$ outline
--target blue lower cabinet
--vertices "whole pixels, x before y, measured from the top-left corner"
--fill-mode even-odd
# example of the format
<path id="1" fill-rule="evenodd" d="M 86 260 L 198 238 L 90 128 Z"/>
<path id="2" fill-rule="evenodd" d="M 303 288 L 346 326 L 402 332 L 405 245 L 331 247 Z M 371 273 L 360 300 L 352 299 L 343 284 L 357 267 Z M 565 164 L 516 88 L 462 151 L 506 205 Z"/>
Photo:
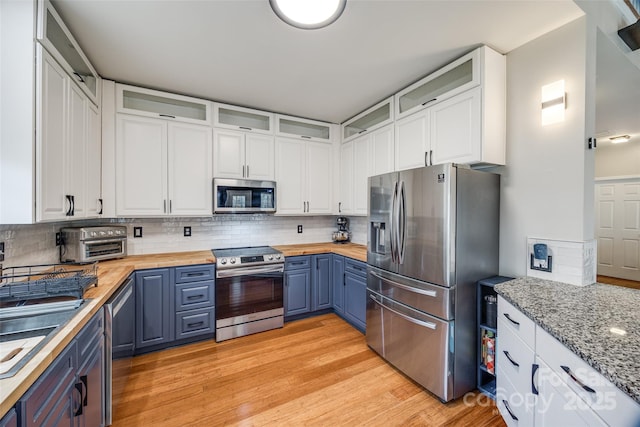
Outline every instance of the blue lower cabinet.
<path id="1" fill-rule="evenodd" d="M 315 311 L 332 308 L 333 304 L 332 269 L 332 255 L 330 254 L 312 255 L 312 299 L 311 310 Z"/>
<path id="2" fill-rule="evenodd" d="M 343 256 L 334 254 L 332 257 L 332 284 L 333 290 L 332 295 L 334 312 L 342 316 L 344 313 L 344 277 L 345 273 L 344 266 L 345 260 Z"/>
<path id="3" fill-rule="evenodd" d="M 301 270 L 285 271 L 284 276 L 284 296 L 285 316 L 289 316 L 307 313 L 311 311 L 311 274 L 310 269 L 299 269 Z"/>
<path id="4" fill-rule="evenodd" d="M 178 312 L 175 315 L 175 335 L 176 340 L 207 334 L 213 334 L 215 331 L 215 323 L 214 308 L 212 307 Z"/>
<path id="5" fill-rule="evenodd" d="M 18 426 L 17 421 L 17 414 L 15 408 L 11 408 L 0 421 L 0 427 L 16 427 Z"/>
<path id="6" fill-rule="evenodd" d="M 344 284 L 345 294 L 344 317 L 361 330 L 364 331 L 366 327 L 366 278 L 347 272 L 345 276 Z"/>
<path id="7" fill-rule="evenodd" d="M 167 343 L 173 340 L 173 327 L 174 317 L 172 313 L 173 292 L 171 292 L 170 272 L 169 268 L 145 270 L 136 272 L 136 349 Z"/>

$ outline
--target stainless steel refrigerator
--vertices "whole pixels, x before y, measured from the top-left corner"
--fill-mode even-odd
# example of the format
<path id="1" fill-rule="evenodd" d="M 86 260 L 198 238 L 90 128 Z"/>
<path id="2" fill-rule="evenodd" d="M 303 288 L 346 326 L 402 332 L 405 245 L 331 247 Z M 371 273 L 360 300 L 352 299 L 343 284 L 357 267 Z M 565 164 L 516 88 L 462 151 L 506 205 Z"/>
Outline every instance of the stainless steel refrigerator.
<path id="1" fill-rule="evenodd" d="M 369 177 L 367 312 L 366 332 L 368 345 L 391 364 L 444 401 L 455 399 L 476 387 L 476 281 L 498 274 L 499 212 L 499 175 L 446 164 Z"/>

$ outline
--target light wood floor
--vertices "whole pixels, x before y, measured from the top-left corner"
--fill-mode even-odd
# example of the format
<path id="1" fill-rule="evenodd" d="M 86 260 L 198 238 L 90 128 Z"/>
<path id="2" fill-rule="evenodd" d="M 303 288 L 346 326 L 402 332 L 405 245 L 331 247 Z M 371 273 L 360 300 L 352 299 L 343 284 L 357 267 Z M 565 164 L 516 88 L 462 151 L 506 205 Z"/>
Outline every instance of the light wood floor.
<path id="1" fill-rule="evenodd" d="M 627 287 L 640 290 L 640 282 L 636 281 L 629 280 L 611 277 L 598 275 L 597 278 L 597 282 L 601 283 Z"/>
<path id="2" fill-rule="evenodd" d="M 132 373 L 114 409 L 114 427 L 153 426 L 216 426 L 226 425 L 257 426 L 505 426 L 492 401 L 476 392 L 468 398 L 444 404 L 387 364 L 366 346 L 365 337 L 333 313 L 285 324 L 285 328 L 219 343 L 208 341 L 136 357 L 133 361 Z"/>

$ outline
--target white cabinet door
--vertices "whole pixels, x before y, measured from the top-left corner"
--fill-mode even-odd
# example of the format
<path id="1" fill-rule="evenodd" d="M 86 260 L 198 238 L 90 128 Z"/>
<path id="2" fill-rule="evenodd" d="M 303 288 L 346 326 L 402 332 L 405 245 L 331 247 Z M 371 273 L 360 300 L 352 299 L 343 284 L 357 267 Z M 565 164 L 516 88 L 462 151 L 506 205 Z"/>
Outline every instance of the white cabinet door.
<path id="1" fill-rule="evenodd" d="M 116 157 L 116 212 L 118 216 L 163 215 L 167 212 L 167 124 L 162 120 L 118 114 L 117 118 Z"/>
<path id="2" fill-rule="evenodd" d="M 168 213 L 174 215 L 199 215 L 206 216 L 212 213 L 212 131 L 210 127 L 179 123 L 168 123 Z"/>
<path id="3" fill-rule="evenodd" d="M 37 153 L 38 177 L 36 189 L 37 199 L 37 221 L 65 219 L 70 206 L 66 201 L 67 163 L 67 124 L 69 79 L 65 72 L 47 52 L 40 48 L 38 52 L 41 59 L 41 64 L 39 70 L 40 96 L 38 100 L 37 117 L 39 134 L 37 134 Z"/>
<path id="4" fill-rule="evenodd" d="M 395 122 L 395 170 L 402 170 L 425 166 L 427 162 L 427 158 L 430 149 L 429 142 L 429 133 L 428 128 L 429 120 L 429 109 L 427 109 L 413 114 Z"/>
<path id="5" fill-rule="evenodd" d="M 536 401 L 535 425 L 540 427 L 573 426 L 577 427 L 588 426 L 606 426 L 607 424 L 600 418 L 596 414 L 577 394 L 573 392 L 555 372 L 538 357 L 535 359 L 539 366 L 537 374 L 538 382 L 538 395 Z"/>
<path id="6" fill-rule="evenodd" d="M 305 173 L 306 151 L 305 142 L 286 138 L 276 138 L 276 156 L 275 160 L 276 166 L 277 198 L 277 214 L 302 214 L 305 209 Z"/>
<path id="7" fill-rule="evenodd" d="M 214 130 L 214 151 L 213 155 L 214 169 L 215 177 L 243 179 L 245 175 L 245 134 L 241 132 Z"/>
<path id="8" fill-rule="evenodd" d="M 102 195 L 101 187 L 102 177 L 101 128 L 101 118 L 100 113 L 97 108 L 91 102 L 87 102 L 87 120 L 88 136 L 86 150 L 86 198 L 86 217 L 98 217 L 102 212 Z"/>
<path id="9" fill-rule="evenodd" d="M 430 108 L 430 143 L 433 156 L 431 163 L 435 164 L 452 162 L 461 163 L 474 163 L 482 160 L 482 153 L 481 146 L 482 140 L 481 117 L 481 88 L 476 88 L 437 104 Z"/>
<path id="10" fill-rule="evenodd" d="M 394 132 L 393 125 L 390 124 L 370 135 L 370 141 L 369 154 L 370 158 L 369 171 L 369 176 L 373 176 L 395 171 L 394 170 Z"/>
<path id="11" fill-rule="evenodd" d="M 245 155 L 246 177 L 251 179 L 266 180 L 273 180 L 275 175 L 274 160 L 274 137 L 246 133 L 245 136 Z"/>
<path id="12" fill-rule="evenodd" d="M 307 186 L 307 213 L 316 214 L 332 214 L 331 182 L 332 170 L 332 145 L 327 143 L 303 142 L 306 146 L 306 168 L 307 172 L 306 176 Z"/>
<path id="13" fill-rule="evenodd" d="M 71 196 L 73 201 L 72 217 L 82 218 L 86 216 L 85 206 L 86 202 L 85 196 L 86 156 L 87 137 L 88 133 L 87 124 L 87 105 L 89 102 L 80 88 L 70 84 L 69 98 L 68 157 L 67 178 L 66 193 Z"/>
<path id="14" fill-rule="evenodd" d="M 354 206 L 353 213 L 367 215 L 368 184 L 369 170 L 369 151 L 371 140 L 370 135 L 354 139 L 353 187 L 353 202 Z"/>
<path id="15" fill-rule="evenodd" d="M 350 141 L 341 145 L 340 152 L 340 190 L 339 213 L 342 214 L 352 214 L 354 209 L 353 183 L 354 173 L 353 175 L 354 149 L 354 142 Z"/>

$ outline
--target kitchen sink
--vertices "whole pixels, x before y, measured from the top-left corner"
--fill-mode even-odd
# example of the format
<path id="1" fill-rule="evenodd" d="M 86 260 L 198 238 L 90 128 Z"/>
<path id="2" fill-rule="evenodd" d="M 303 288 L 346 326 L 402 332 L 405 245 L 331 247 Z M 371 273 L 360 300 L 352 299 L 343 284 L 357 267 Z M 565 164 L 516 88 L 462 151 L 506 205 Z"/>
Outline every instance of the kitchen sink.
<path id="1" fill-rule="evenodd" d="M 0 308 L 0 379 L 11 377 L 17 372 L 74 316 L 87 300 L 83 299 L 75 299 L 68 301 L 61 301 L 14 307 Z"/>

